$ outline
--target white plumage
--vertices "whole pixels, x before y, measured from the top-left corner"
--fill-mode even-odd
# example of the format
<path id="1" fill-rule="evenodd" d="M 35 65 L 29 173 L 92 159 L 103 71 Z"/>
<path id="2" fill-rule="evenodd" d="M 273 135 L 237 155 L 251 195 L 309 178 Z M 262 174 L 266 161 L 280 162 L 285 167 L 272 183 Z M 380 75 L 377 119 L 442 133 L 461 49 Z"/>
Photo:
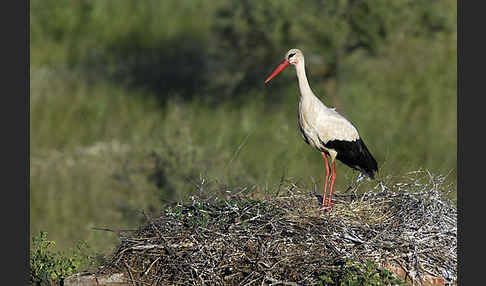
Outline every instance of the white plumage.
<path id="1" fill-rule="evenodd" d="M 371 154 L 360 137 L 356 128 L 345 118 L 334 109 L 326 106 L 315 96 L 310 87 L 305 72 L 305 63 L 303 53 L 298 49 L 291 49 L 286 54 L 284 59 L 272 74 L 266 79 L 266 83 L 290 65 L 295 66 L 298 80 L 300 93 L 298 122 L 301 133 L 305 141 L 310 145 L 321 152 L 326 164 L 326 181 L 321 211 L 325 211 L 324 204 L 326 197 L 329 174 L 327 155 L 331 156 L 332 170 L 331 186 L 329 202 L 327 209 L 331 209 L 331 202 L 333 189 L 335 178 L 335 158 L 352 168 L 358 170 L 372 178 L 378 169 L 376 161 Z"/>
<path id="2" fill-rule="evenodd" d="M 319 142 L 319 140 L 325 143 L 334 140 L 341 140 L 354 141 L 360 138 L 358 132 L 354 126 L 340 114 L 333 109 L 327 107 L 312 94 L 309 94 L 301 97 L 299 104 L 299 119 L 302 127 L 308 136 L 312 137 L 312 140 Z M 320 143 L 316 148 L 323 147 Z"/>

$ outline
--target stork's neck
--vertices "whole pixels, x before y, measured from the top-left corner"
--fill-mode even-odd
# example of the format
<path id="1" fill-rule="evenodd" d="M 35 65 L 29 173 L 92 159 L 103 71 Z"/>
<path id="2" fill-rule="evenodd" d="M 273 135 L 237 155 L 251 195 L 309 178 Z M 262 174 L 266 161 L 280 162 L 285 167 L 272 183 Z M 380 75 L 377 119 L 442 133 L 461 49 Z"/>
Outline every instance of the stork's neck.
<path id="1" fill-rule="evenodd" d="M 296 65 L 296 71 L 298 79 L 301 96 L 304 98 L 305 97 L 314 96 L 307 79 L 305 69 L 305 64 L 303 60 L 299 61 Z"/>

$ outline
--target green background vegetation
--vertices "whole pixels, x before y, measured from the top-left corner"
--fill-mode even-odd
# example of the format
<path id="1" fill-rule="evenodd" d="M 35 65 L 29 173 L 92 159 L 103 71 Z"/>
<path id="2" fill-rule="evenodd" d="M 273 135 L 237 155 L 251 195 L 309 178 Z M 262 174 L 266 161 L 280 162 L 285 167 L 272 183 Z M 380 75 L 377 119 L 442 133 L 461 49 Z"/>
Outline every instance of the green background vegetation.
<path id="1" fill-rule="evenodd" d="M 435 173 L 448 173 L 451 184 L 456 184 L 456 39 L 456 1 L 368 0 L 286 1 L 256 0 L 206 1 L 146 0 L 106 1 L 84 0 L 75 1 L 31 0 L 30 12 L 30 236 L 46 230 L 58 249 L 69 249 L 79 240 L 85 240 L 97 251 L 108 253 L 118 241 L 117 234 L 90 229 L 97 226 L 118 229 L 135 228 L 144 218 L 140 210 L 156 215 L 166 202 L 184 198 L 203 181 L 217 181 L 232 187 L 250 186 L 266 193 L 276 189 L 282 176 L 321 190 L 324 173 L 322 157 L 302 140 L 297 125 L 298 88 L 294 69 L 289 68 L 267 86 L 263 82 L 290 48 L 300 48 L 306 57 L 307 73 L 314 92 L 327 106 L 334 106 L 354 124 L 381 167 L 378 177 L 397 176 L 418 169 L 427 169 Z M 357 173 L 337 162 L 336 192 L 341 192 L 357 178 Z"/>

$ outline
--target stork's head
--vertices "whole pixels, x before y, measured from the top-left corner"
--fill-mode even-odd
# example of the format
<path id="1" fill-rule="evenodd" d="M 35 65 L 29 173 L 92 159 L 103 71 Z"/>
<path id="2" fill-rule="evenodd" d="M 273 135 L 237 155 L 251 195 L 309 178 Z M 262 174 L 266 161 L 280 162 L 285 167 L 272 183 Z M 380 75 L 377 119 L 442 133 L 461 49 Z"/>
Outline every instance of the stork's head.
<path id="1" fill-rule="evenodd" d="M 284 60 L 286 60 L 290 63 L 289 64 L 295 65 L 299 62 L 304 60 L 304 57 L 302 52 L 298 49 L 290 49 L 286 54 Z"/>
<path id="2" fill-rule="evenodd" d="M 302 52 L 298 49 L 290 49 L 286 54 L 283 60 L 280 64 L 274 71 L 265 81 L 265 83 L 269 82 L 270 80 L 290 65 L 296 65 L 299 63 L 303 63 L 304 61 L 304 57 Z"/>

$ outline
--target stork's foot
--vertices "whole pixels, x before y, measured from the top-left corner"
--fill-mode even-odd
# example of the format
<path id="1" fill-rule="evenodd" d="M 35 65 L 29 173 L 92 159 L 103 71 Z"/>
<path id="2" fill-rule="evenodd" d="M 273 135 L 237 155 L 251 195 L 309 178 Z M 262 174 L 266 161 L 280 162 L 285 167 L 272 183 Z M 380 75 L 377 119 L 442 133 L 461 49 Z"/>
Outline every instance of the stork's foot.
<path id="1" fill-rule="evenodd" d="M 319 209 L 315 212 L 318 214 L 322 214 L 327 213 L 331 211 L 331 208 L 325 207 Z"/>
<path id="2" fill-rule="evenodd" d="M 323 199 L 323 198 L 321 195 L 315 194 L 315 196 L 317 199 L 319 205 L 321 205 L 321 207 L 317 210 L 316 211 L 317 214 L 322 214 L 330 212 L 333 206 L 334 206 L 334 202 L 333 202 L 330 204 L 327 203 L 327 199 L 324 205 L 322 205 Z M 323 206 L 326 205 L 328 206 Z"/>
<path id="3" fill-rule="evenodd" d="M 317 210 L 316 213 L 319 214 L 329 213 L 332 209 L 334 205 L 333 202 L 332 204 L 326 207 L 322 207 Z"/>

